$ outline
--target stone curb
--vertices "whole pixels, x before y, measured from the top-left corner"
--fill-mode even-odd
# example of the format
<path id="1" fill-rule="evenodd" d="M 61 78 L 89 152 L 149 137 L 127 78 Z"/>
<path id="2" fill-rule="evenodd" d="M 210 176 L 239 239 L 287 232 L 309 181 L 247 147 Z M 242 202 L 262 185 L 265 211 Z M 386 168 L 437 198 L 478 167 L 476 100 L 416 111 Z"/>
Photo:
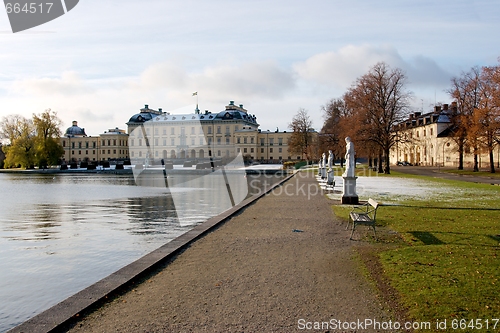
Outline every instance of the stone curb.
<path id="1" fill-rule="evenodd" d="M 186 248 L 192 243 L 206 234 L 220 224 L 284 183 L 294 176 L 296 171 L 278 183 L 267 188 L 259 194 L 246 199 L 237 205 L 217 216 L 211 218 L 164 245 L 88 287 L 30 319 L 6 332 L 9 333 L 41 333 L 58 332 L 62 330 L 64 326 L 77 319 L 80 314 L 99 304 L 134 280 L 138 278 L 167 261 Z"/>

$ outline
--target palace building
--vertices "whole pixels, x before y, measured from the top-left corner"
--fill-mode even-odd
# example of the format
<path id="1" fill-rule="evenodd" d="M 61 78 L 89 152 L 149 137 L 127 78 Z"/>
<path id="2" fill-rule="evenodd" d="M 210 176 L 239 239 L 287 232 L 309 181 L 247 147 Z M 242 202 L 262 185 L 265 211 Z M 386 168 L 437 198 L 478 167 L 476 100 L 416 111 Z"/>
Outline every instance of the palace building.
<path id="1" fill-rule="evenodd" d="M 200 112 L 197 106 L 192 114 L 172 114 L 158 110 L 151 109 L 147 105 L 129 119 L 127 123 L 129 138 L 129 150 L 130 158 L 142 158 L 145 153 L 156 163 L 160 160 L 197 159 L 217 158 L 224 159 L 231 159 L 241 153 L 246 160 L 277 163 L 295 158 L 288 153 L 288 141 L 292 132 L 268 131 L 261 131 L 255 115 L 249 114 L 242 104 L 237 105 L 231 100 L 222 112 L 213 113 L 208 111 Z"/>
<path id="2" fill-rule="evenodd" d="M 154 163 L 160 163 L 161 159 L 173 161 L 188 160 L 200 160 L 212 158 L 221 159 L 231 159 L 241 153 L 245 160 L 266 163 L 281 163 L 286 160 L 292 160 L 301 159 L 301 156 L 292 156 L 288 151 L 288 142 L 292 132 L 261 130 L 255 115 L 249 114 L 242 104 L 237 105 L 231 100 L 228 105 L 222 111 L 214 113 L 208 111 L 200 112 L 198 107 L 189 114 L 171 114 L 160 109 L 155 110 L 146 105 L 130 118 L 127 123 L 127 131 L 117 128 L 108 130 L 97 136 L 88 136 L 83 128 L 79 127 L 76 121 L 66 131 L 64 135 L 60 140 L 64 151 L 63 163 L 115 161 L 146 157 Z"/>
<path id="3" fill-rule="evenodd" d="M 94 162 L 114 160 L 125 160 L 129 158 L 128 149 L 128 136 L 125 131 L 117 128 L 106 131 L 98 136 L 87 136 L 84 129 L 79 127 L 77 121 L 73 121 L 72 126 L 67 129 L 64 135 L 60 140 L 62 146 L 64 150 L 63 162 L 67 163 L 76 162 Z"/>
<path id="4" fill-rule="evenodd" d="M 435 106 L 433 112 L 426 113 L 416 112 L 410 114 L 409 118 L 398 125 L 396 129 L 399 137 L 399 142 L 391 148 L 390 157 L 393 164 L 404 161 L 408 162 L 414 165 L 429 166 L 458 167 L 459 161 L 458 147 L 454 139 L 453 126 L 451 119 L 453 110 L 457 108 L 455 101 L 451 105 Z M 473 168 L 473 155 L 469 147 L 465 147 L 464 158 L 464 168 Z M 478 157 L 480 169 L 489 167 L 489 157 L 485 152 L 481 152 Z"/>

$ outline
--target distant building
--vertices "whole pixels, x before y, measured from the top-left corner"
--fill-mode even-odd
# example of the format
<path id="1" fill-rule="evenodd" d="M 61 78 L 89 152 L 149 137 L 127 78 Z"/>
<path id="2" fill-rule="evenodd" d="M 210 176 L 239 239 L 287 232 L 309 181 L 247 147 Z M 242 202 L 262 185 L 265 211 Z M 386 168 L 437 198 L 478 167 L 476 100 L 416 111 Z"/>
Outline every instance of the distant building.
<path id="1" fill-rule="evenodd" d="M 152 163 L 159 163 L 161 159 L 169 160 L 202 159 L 214 158 L 221 159 L 227 158 L 231 159 L 241 153 L 245 160 L 266 163 L 280 163 L 285 160 L 300 160 L 302 156 L 293 156 L 288 151 L 288 142 L 293 132 L 260 130 L 256 116 L 248 113 L 242 104 L 236 105 L 231 101 L 222 111 L 215 113 L 207 111 L 201 112 L 197 107 L 191 114 L 172 114 L 158 110 L 150 109 L 148 104 L 126 122 L 127 131 L 116 128 L 107 131 L 97 136 L 87 136 L 84 129 L 78 126 L 76 120 L 66 131 L 64 135 L 60 140 L 64 151 L 63 161 L 67 163 L 72 162 L 90 162 L 120 160 L 124 160 L 136 157 L 148 157 Z"/>
<path id="2" fill-rule="evenodd" d="M 79 127 L 77 122 L 73 121 L 72 126 L 67 129 L 63 137 L 59 138 L 64 151 L 63 162 L 69 163 L 72 162 L 93 162 L 115 160 L 124 160 L 129 158 L 128 151 L 128 136 L 125 131 L 117 128 L 108 130 L 99 136 L 87 136 L 84 129 Z"/>
<path id="3" fill-rule="evenodd" d="M 451 109 L 447 103 L 442 106 L 435 106 L 434 111 L 427 113 L 415 112 L 411 114 L 408 119 L 399 124 L 396 128 L 399 138 L 401 142 L 392 147 L 390 152 L 391 162 L 395 164 L 400 161 L 406 161 L 414 165 L 427 166 L 435 166 L 458 167 L 459 161 L 458 147 L 456 143 L 453 139 L 454 133 L 451 120 L 452 110 L 456 107 L 456 103 L 452 102 Z M 466 147 L 464 157 L 464 167 L 469 168 L 473 168 L 473 154 L 471 154 L 470 148 Z M 479 167 L 484 168 L 489 167 L 489 157 L 484 153 L 479 155 Z"/>
<path id="4" fill-rule="evenodd" d="M 275 131 L 261 131 L 255 115 L 249 114 L 242 104 L 236 105 L 231 101 L 222 112 L 212 113 L 207 110 L 201 113 L 197 106 L 192 114 L 172 114 L 158 110 L 151 109 L 147 105 L 129 119 L 127 123 L 130 145 L 129 149 L 130 157 L 144 157 L 144 147 L 148 146 L 148 157 L 157 161 L 164 159 L 172 160 L 179 159 L 205 159 L 210 157 L 217 158 L 233 158 L 241 152 L 245 159 L 262 162 L 272 162 L 276 163 L 294 158 L 288 153 L 288 143 L 291 133 Z"/>

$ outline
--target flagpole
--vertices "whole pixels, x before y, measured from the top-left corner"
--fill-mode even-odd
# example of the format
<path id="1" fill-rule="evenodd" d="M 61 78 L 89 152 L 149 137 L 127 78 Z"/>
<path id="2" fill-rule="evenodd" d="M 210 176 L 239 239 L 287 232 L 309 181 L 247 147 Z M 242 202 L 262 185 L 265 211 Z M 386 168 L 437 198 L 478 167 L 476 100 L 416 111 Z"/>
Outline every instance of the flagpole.
<path id="1" fill-rule="evenodd" d="M 194 92 L 193 91 L 192 96 L 195 96 L 195 94 L 197 99 L 196 106 L 196 113 L 199 113 L 198 106 L 198 92 L 196 92 L 198 91 Z"/>

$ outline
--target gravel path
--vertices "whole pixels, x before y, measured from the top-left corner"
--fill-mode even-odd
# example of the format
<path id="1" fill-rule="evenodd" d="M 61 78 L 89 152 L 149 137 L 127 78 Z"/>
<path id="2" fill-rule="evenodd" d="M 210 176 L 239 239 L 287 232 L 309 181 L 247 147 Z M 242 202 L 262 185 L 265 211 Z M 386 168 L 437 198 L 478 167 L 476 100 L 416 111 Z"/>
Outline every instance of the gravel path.
<path id="1" fill-rule="evenodd" d="M 301 323 L 329 321 L 335 319 L 351 322 L 368 318 L 380 321 L 389 320 L 383 305 L 361 273 L 357 262 L 353 257 L 354 251 L 344 224 L 333 216 L 331 202 L 321 193 L 312 173 L 299 173 L 287 182 L 196 242 L 151 277 L 82 319 L 68 332 L 302 332 L 306 331 L 323 332 L 371 332 L 375 330 L 336 330 L 331 327 L 315 330 L 300 329 Z"/>

